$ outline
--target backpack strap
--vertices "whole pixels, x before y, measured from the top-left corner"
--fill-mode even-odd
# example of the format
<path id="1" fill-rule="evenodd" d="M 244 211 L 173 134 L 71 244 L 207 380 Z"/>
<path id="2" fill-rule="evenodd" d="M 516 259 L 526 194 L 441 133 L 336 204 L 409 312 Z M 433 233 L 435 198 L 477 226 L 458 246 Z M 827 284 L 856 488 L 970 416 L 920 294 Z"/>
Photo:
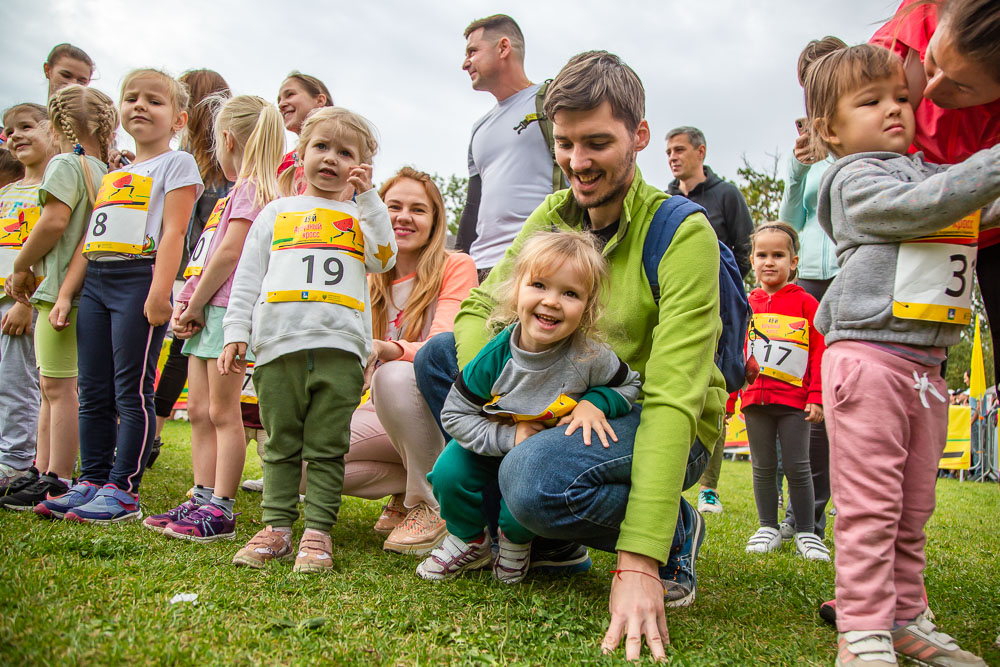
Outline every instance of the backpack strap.
<path id="1" fill-rule="evenodd" d="M 654 300 L 658 305 L 660 297 L 660 287 L 658 281 L 658 268 L 663 256 L 670 245 L 675 234 L 681 223 L 689 216 L 697 212 L 705 213 L 705 208 L 680 195 L 673 195 L 663 201 L 655 213 L 647 231 L 643 247 L 642 257 L 643 267 L 653 295 Z"/>
<path id="2" fill-rule="evenodd" d="M 568 187 L 565 177 L 555 158 L 553 128 L 551 121 L 544 113 L 544 98 L 553 79 L 547 79 L 540 85 L 535 97 L 535 102 L 536 116 L 547 147 L 552 158 L 553 168 L 552 184 L 554 192 L 565 189 Z"/>

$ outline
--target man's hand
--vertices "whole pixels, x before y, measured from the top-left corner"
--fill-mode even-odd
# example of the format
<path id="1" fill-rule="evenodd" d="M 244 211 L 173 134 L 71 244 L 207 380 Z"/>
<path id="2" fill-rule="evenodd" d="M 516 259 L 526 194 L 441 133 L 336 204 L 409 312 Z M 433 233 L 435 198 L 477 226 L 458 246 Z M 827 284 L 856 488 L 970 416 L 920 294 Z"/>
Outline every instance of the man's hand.
<path id="1" fill-rule="evenodd" d="M 17 301 L 8 311 L 0 322 L 0 329 L 4 334 L 15 336 L 30 334 L 32 330 L 33 308 Z"/>
<path id="2" fill-rule="evenodd" d="M 584 444 L 589 447 L 591 443 L 591 431 L 595 432 L 601 440 L 604 448 L 609 448 L 608 436 L 616 443 L 618 440 L 604 413 L 593 404 L 585 400 L 581 400 L 573 410 L 559 421 L 558 425 L 569 424 L 565 432 L 566 436 L 572 435 L 578 428 L 582 428 Z"/>
<path id="3" fill-rule="evenodd" d="M 524 440 L 547 428 L 541 422 L 527 421 L 523 422 L 518 422 L 515 427 L 515 435 L 514 446 L 518 445 Z"/>
<path id="4" fill-rule="evenodd" d="M 625 657 L 629 660 L 639 660 L 643 635 L 655 661 L 666 659 L 664 646 L 670 643 L 663 600 L 664 590 L 658 574 L 658 563 L 652 558 L 625 551 L 618 553 L 618 570 L 627 570 L 614 575 L 609 601 L 610 623 L 601 645 L 602 650 L 606 655 L 616 650 L 623 636 L 625 636 Z"/>

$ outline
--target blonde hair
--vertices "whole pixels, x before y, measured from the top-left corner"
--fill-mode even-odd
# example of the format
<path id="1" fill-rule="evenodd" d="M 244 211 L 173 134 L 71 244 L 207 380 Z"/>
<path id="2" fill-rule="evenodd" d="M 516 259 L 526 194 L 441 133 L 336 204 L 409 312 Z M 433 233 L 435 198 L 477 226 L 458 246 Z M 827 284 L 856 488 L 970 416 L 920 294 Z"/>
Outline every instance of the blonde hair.
<path id="1" fill-rule="evenodd" d="M 814 61 L 806 69 L 804 79 L 805 104 L 809 121 L 812 150 L 816 159 L 823 159 L 828 151 L 835 153 L 825 139 L 834 120 L 837 106 L 841 98 L 869 83 L 895 75 L 903 76 L 902 63 L 897 54 L 869 43 L 832 50 Z"/>
<path id="2" fill-rule="evenodd" d="M 140 68 L 131 71 L 125 77 L 122 84 L 122 98 L 129 85 L 138 79 L 147 77 L 158 78 L 167 85 L 172 106 L 175 112 L 186 112 L 189 104 L 189 92 L 187 86 L 163 71 L 151 68 Z"/>
<path id="3" fill-rule="evenodd" d="M 764 232 L 780 232 L 786 234 L 789 239 L 789 248 L 790 256 L 794 257 L 798 255 L 800 246 L 799 238 L 795 229 L 789 223 L 778 221 L 768 221 L 757 227 L 750 237 L 751 243 L 751 256 L 753 255 L 757 236 Z M 797 268 L 790 271 L 789 282 L 794 281 L 797 277 Z"/>
<path id="4" fill-rule="evenodd" d="M 91 139 L 100 146 L 99 160 L 108 162 L 110 148 L 119 124 L 119 113 L 112 99 L 96 89 L 75 84 L 70 84 L 53 93 L 48 105 L 49 121 L 69 142 L 75 145 Z M 91 205 L 96 201 L 96 189 L 90 167 L 83 155 L 78 155 L 83 168 L 86 188 Z"/>
<path id="5" fill-rule="evenodd" d="M 378 148 L 378 143 L 374 128 L 368 120 L 356 113 L 341 107 L 325 107 L 313 110 L 303 123 L 295 151 L 299 160 L 303 160 L 305 151 L 314 131 L 319 125 L 329 122 L 336 124 L 338 133 L 357 142 L 361 150 L 359 157 L 360 163 L 370 163 Z M 284 197 L 297 194 L 294 190 L 294 167 L 289 167 L 279 177 L 279 189 Z"/>
<path id="6" fill-rule="evenodd" d="M 551 275 L 552 269 L 567 262 L 571 268 L 584 278 L 588 294 L 586 306 L 580 322 L 578 333 L 590 338 L 598 337 L 597 325 L 604 308 L 603 297 L 608 285 L 608 267 L 595 236 L 589 232 L 561 230 L 557 231 L 540 231 L 532 235 L 521 248 L 510 276 L 496 287 L 493 294 L 496 304 L 487 321 L 487 327 L 495 332 L 517 320 L 517 300 L 520 287 L 527 278 Z"/>
<path id="7" fill-rule="evenodd" d="M 401 181 L 409 179 L 422 185 L 432 208 L 432 226 L 427 243 L 421 251 L 416 270 L 414 284 L 405 304 L 395 304 L 404 312 L 399 328 L 402 339 L 411 342 L 418 341 L 427 323 L 432 307 L 437 301 L 442 285 L 445 265 L 450 254 L 445 247 L 447 224 L 447 213 L 442 195 L 430 175 L 405 165 L 381 186 L 378 193 L 383 200 L 390 189 Z M 396 267 L 387 272 L 369 276 L 373 333 L 374 339 L 383 340 L 388 332 L 388 315 L 393 281 L 397 278 Z"/>
<path id="8" fill-rule="evenodd" d="M 283 157 L 285 136 L 282 118 L 276 107 L 262 98 L 248 95 L 242 95 L 230 98 L 208 98 L 209 103 L 218 105 L 214 118 L 214 142 L 216 149 L 225 145 L 224 132 L 228 132 L 234 141 L 234 151 L 243 156 L 236 184 L 251 180 L 256 186 L 254 201 L 256 207 L 261 208 L 279 196 L 276 173 Z"/>

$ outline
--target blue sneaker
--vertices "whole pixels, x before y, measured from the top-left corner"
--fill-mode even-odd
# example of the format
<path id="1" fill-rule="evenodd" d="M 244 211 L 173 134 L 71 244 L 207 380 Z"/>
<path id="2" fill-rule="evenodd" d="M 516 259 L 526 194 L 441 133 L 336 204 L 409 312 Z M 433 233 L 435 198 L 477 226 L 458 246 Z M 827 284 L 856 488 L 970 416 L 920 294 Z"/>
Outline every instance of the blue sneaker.
<path id="1" fill-rule="evenodd" d="M 723 508 L 717 492 L 713 489 L 703 489 L 699 492 L 698 499 L 698 511 L 703 514 L 708 513 L 713 513 L 718 514 L 723 512 Z"/>
<path id="2" fill-rule="evenodd" d="M 681 499 L 680 511 L 684 514 L 685 541 L 681 547 L 672 548 L 666 565 L 658 569 L 665 590 L 664 603 L 666 607 L 684 607 L 692 604 L 696 594 L 696 580 L 695 567 L 697 556 L 705 534 L 705 522 L 701 514 L 688 504 L 685 500 Z"/>
<path id="3" fill-rule="evenodd" d="M 63 494 L 56 496 L 48 495 L 47 499 L 40 502 L 33 509 L 34 513 L 49 519 L 62 519 L 67 511 L 85 504 L 94 498 L 101 487 L 88 481 L 83 481 L 76 484 Z"/>
<path id="4" fill-rule="evenodd" d="M 532 543 L 529 569 L 544 572 L 563 574 L 576 574 L 588 571 L 593 565 L 587 548 L 581 544 L 559 540 L 536 538 Z"/>
<path id="5" fill-rule="evenodd" d="M 64 516 L 64 520 L 82 523 L 109 524 L 138 520 L 142 518 L 142 513 L 137 498 L 109 483 L 102 487 L 89 502 L 85 504 L 68 511 Z"/>

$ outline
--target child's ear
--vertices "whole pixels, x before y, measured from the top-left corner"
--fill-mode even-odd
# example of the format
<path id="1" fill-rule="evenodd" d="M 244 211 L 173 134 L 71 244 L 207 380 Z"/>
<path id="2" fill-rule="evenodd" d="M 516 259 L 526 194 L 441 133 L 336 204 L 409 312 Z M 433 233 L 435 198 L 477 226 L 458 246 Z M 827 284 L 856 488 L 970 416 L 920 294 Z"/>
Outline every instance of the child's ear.
<path id="1" fill-rule="evenodd" d="M 814 121 L 813 131 L 832 149 L 836 147 L 840 147 L 842 143 L 832 125 L 824 118 L 819 118 Z"/>
<path id="2" fill-rule="evenodd" d="M 229 131 L 224 130 L 223 133 L 226 149 L 228 153 L 232 153 L 235 148 L 235 140 L 233 134 Z"/>
<path id="3" fill-rule="evenodd" d="M 188 115 L 186 111 L 181 111 L 176 116 L 172 126 L 173 133 L 176 134 L 182 130 L 186 125 L 188 119 Z"/>

